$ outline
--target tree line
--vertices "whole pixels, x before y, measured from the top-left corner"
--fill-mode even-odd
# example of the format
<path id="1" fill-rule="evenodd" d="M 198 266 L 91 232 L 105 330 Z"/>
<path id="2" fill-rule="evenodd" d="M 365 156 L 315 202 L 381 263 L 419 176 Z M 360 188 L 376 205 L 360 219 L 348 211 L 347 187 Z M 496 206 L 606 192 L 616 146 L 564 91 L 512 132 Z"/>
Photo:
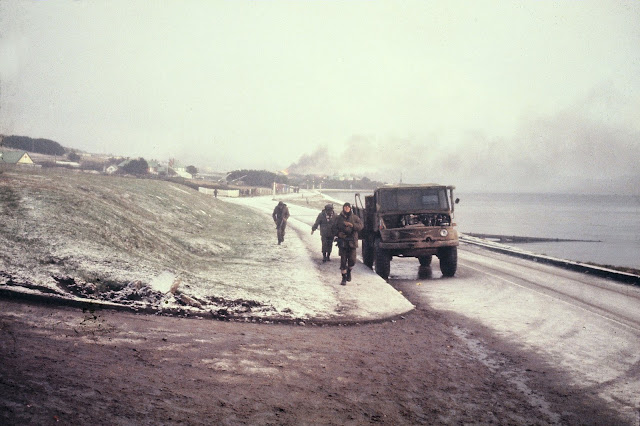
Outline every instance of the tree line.
<path id="1" fill-rule="evenodd" d="M 18 149 L 34 153 L 63 156 L 66 152 L 65 148 L 57 142 L 48 139 L 40 138 L 32 138 L 25 136 L 5 136 L 2 140 L 2 145 L 11 148 Z"/>

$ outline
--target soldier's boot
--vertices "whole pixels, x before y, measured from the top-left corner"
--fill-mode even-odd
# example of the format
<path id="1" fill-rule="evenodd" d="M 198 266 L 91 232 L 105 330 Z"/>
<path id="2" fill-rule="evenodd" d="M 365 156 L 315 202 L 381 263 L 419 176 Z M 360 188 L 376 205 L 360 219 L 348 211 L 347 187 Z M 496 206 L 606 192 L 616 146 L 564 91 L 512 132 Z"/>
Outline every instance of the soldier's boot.
<path id="1" fill-rule="evenodd" d="M 327 257 L 326 252 L 323 252 L 323 263 L 327 261 Z"/>
<path id="2" fill-rule="evenodd" d="M 327 252 L 326 257 L 326 261 L 329 262 L 330 260 L 330 253 Z"/>
<path id="3" fill-rule="evenodd" d="M 342 280 L 340 284 L 342 285 L 346 285 L 347 279 L 347 274 L 342 274 Z"/>
<path id="4" fill-rule="evenodd" d="M 348 269 L 346 275 L 346 281 L 351 281 L 351 269 Z"/>

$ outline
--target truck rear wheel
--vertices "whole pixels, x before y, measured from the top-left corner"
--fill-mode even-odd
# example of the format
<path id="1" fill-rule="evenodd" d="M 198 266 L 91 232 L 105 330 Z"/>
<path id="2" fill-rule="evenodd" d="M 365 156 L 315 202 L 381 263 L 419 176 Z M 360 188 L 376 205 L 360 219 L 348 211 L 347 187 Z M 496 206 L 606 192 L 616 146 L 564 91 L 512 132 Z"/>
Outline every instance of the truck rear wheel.
<path id="1" fill-rule="evenodd" d="M 380 238 L 376 238 L 374 243 L 375 263 L 375 270 L 378 275 L 384 279 L 388 279 L 390 272 L 390 265 L 391 257 L 388 251 L 379 247 L 381 242 Z"/>
<path id="2" fill-rule="evenodd" d="M 432 255 L 427 255 L 425 256 L 420 256 L 418 257 L 420 265 L 423 266 L 427 266 L 431 265 L 432 259 Z"/>
<path id="3" fill-rule="evenodd" d="M 374 243 L 372 237 L 365 237 L 362 241 L 362 251 L 363 263 L 370 268 L 372 268 L 374 263 Z"/>
<path id="4" fill-rule="evenodd" d="M 444 277 L 452 277 L 455 275 L 457 268 L 457 247 L 444 247 L 439 249 L 438 255 L 440 262 L 440 269 Z"/>

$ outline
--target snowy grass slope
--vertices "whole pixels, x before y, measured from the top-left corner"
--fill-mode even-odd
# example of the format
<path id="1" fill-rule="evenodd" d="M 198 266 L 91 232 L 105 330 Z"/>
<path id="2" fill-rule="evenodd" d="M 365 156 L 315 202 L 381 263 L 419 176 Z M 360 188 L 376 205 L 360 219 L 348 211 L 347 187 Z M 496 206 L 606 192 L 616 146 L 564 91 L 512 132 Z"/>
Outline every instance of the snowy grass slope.
<path id="1" fill-rule="evenodd" d="M 10 170 L 0 174 L 0 243 L 6 248 L 0 255 L 0 286 L 25 288 L 72 297 L 82 297 L 161 309 L 207 310 L 225 316 L 309 318 L 318 316 L 331 317 L 337 306 L 335 294 L 319 283 L 319 277 L 300 241 L 292 238 L 286 245 L 276 246 L 274 223 L 264 216 L 244 207 L 227 203 L 174 183 L 156 180 L 97 175 L 60 170 L 26 168 Z M 177 285 L 179 295 L 166 291 Z"/>

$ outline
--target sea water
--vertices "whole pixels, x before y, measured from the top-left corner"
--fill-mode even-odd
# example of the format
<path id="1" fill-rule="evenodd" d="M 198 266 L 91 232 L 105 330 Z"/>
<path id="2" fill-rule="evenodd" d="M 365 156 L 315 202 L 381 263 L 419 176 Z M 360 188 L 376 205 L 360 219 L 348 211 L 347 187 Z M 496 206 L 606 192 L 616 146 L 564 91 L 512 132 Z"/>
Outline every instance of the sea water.
<path id="1" fill-rule="evenodd" d="M 521 243 L 511 245 L 536 253 L 576 261 L 640 269 L 640 196 L 560 194 L 457 193 L 453 195 L 461 201 L 455 207 L 455 221 L 460 232 L 579 240 L 592 240 L 588 241 Z M 333 192 L 327 190 L 327 195 L 343 202 L 354 202 L 356 191 Z M 372 191 L 362 191 L 360 196 L 370 195 Z"/>

